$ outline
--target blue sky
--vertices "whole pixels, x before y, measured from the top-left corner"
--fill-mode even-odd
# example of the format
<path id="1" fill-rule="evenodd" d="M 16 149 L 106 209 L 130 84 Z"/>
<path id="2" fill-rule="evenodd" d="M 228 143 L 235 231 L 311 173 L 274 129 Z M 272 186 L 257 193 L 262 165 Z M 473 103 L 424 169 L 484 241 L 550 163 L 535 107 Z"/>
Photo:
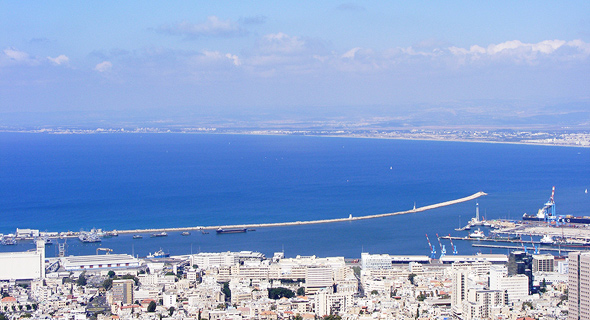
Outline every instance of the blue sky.
<path id="1" fill-rule="evenodd" d="M 0 95 L 0 113 L 87 112 L 113 111 L 130 115 L 155 110 L 175 112 L 194 110 L 204 113 L 266 113 L 297 112 L 298 108 L 336 110 L 340 107 L 381 106 L 393 115 L 399 106 L 468 104 L 472 101 L 518 101 L 529 107 L 542 106 L 560 101 L 588 102 L 590 83 L 590 1 L 372 1 L 352 2 L 330 1 L 42 1 L 0 1 Z"/>

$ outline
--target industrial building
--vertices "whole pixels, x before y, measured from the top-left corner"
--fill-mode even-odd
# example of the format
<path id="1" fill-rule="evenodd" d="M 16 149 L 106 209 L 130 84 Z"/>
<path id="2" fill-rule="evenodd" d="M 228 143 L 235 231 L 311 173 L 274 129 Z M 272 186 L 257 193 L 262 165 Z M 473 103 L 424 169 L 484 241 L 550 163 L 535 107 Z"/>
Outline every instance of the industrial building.
<path id="1" fill-rule="evenodd" d="M 60 258 L 60 264 L 68 271 L 102 270 L 104 270 L 131 268 L 136 268 L 140 267 L 140 260 L 128 254 L 107 254 L 105 255 L 72 256 Z"/>
<path id="2" fill-rule="evenodd" d="M 37 279 L 43 279 L 45 276 L 45 243 L 42 239 L 36 242 L 36 251 L 16 252 L 6 252 L 0 253 L 0 281 L 30 280 Z"/>

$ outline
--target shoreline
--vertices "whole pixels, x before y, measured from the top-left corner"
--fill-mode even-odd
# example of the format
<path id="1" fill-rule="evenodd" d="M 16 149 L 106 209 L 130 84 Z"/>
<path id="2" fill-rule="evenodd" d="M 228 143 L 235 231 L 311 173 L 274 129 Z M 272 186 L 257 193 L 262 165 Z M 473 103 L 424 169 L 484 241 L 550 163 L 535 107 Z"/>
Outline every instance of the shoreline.
<path id="1" fill-rule="evenodd" d="M 543 146 L 556 147 L 590 148 L 590 145 L 562 144 L 557 143 L 535 142 L 528 141 L 524 142 L 520 141 L 499 141 L 487 140 L 447 138 L 441 135 L 439 138 L 425 137 L 406 137 L 360 135 L 352 133 L 339 135 L 329 134 L 316 134 L 312 133 L 308 134 L 287 133 L 282 133 L 258 130 L 238 132 L 220 132 L 208 131 L 200 132 L 196 131 L 192 132 L 142 131 L 92 131 L 74 132 L 36 131 L 0 130 L 0 133 L 44 134 L 57 135 L 70 135 L 117 134 L 199 134 L 204 135 L 208 134 L 215 135 L 240 135 L 263 136 L 293 136 L 327 138 L 342 138 L 365 139 L 391 140 L 414 141 L 451 142 L 476 143 L 504 144 L 511 145 Z"/>

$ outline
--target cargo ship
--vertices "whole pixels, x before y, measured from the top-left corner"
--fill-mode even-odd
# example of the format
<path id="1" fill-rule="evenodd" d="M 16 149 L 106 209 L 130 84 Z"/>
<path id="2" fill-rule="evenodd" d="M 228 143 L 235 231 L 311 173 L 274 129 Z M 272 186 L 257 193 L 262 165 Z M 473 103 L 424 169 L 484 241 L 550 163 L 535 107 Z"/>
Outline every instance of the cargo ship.
<path id="1" fill-rule="evenodd" d="M 216 230 L 217 234 L 221 234 L 238 233 L 243 233 L 247 232 L 247 230 L 246 228 L 240 229 L 225 229 L 219 228 Z"/>
<path id="2" fill-rule="evenodd" d="M 536 215 L 523 214 L 523 220 L 528 221 L 540 221 L 565 223 L 569 223 L 590 224 L 590 216 L 577 217 L 570 215 L 561 216 L 556 215 L 555 208 L 555 204 L 554 197 L 555 187 L 553 187 L 551 196 L 549 200 L 545 203 L 543 207 L 539 209 Z"/>

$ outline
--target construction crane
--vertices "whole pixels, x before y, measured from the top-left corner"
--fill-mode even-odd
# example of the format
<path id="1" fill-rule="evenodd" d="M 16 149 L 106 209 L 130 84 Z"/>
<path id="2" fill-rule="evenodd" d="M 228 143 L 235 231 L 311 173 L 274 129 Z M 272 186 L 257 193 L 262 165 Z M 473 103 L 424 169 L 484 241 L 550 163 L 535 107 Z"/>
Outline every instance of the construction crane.
<path id="1" fill-rule="evenodd" d="M 457 255 L 458 254 L 456 246 L 453 244 L 452 239 L 450 234 L 449 233 L 449 238 L 453 251 L 453 255 Z"/>
<path id="2" fill-rule="evenodd" d="M 441 254 L 439 258 L 439 259 L 445 256 L 446 254 L 446 247 L 441 243 L 439 235 L 436 232 L 436 236 L 439 243 L 439 246 L 441 250 Z"/>
<path id="3" fill-rule="evenodd" d="M 430 243 L 427 233 L 426 236 L 431 252 L 430 258 L 432 259 L 436 259 L 436 252 L 435 248 L 431 245 L 431 241 Z"/>
<path id="4" fill-rule="evenodd" d="M 114 250 L 107 248 L 97 248 L 96 251 L 97 256 L 99 253 L 99 251 L 105 251 L 106 253 L 107 254 L 108 254 Z"/>

